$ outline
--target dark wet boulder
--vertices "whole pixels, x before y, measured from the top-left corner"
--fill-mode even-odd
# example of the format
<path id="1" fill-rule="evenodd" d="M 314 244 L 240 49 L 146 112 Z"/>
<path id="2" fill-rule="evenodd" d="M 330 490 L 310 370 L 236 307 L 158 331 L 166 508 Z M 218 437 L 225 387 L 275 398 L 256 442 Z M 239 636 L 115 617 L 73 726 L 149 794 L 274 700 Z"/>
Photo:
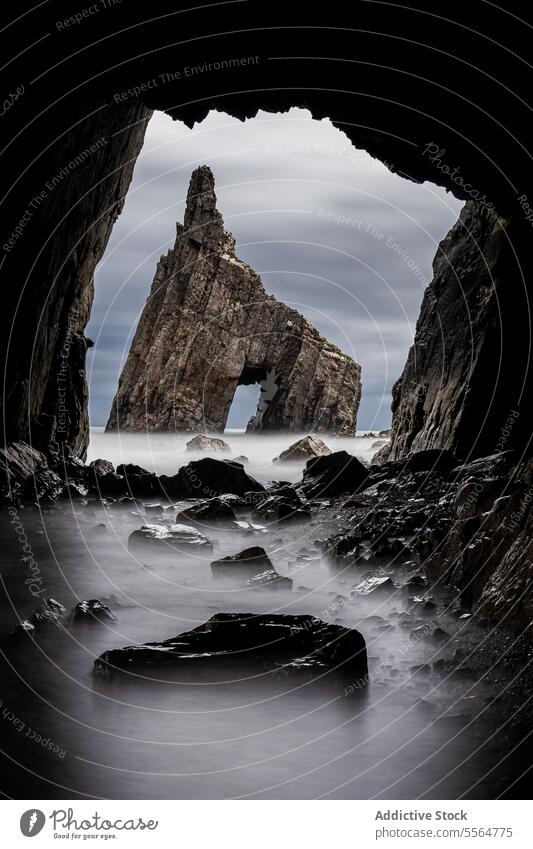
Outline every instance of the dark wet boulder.
<path id="1" fill-rule="evenodd" d="M 24 493 L 24 498 L 33 499 L 40 504 L 50 504 L 57 500 L 64 492 L 65 488 L 65 483 L 54 471 L 46 467 L 40 467 L 27 483 Z"/>
<path id="2" fill-rule="evenodd" d="M 193 521 L 203 523 L 226 525 L 230 524 L 236 521 L 236 516 L 232 508 L 228 502 L 218 496 L 192 505 L 179 512 L 176 517 L 176 522 L 188 522 Z"/>
<path id="3" fill-rule="evenodd" d="M 118 618 L 113 614 L 109 607 L 97 599 L 82 600 L 75 606 L 71 614 L 71 623 L 85 623 L 118 622 Z"/>
<path id="4" fill-rule="evenodd" d="M 61 493 L 61 497 L 66 500 L 79 500 L 87 497 L 89 490 L 87 486 L 82 482 L 78 480 L 70 480 L 65 483 Z"/>
<path id="5" fill-rule="evenodd" d="M 15 503 L 23 499 L 48 498 L 52 501 L 62 491 L 63 487 L 59 476 L 49 468 L 46 457 L 40 452 L 23 442 L 15 442 L 7 445 L 0 449 L 0 505 Z"/>
<path id="6" fill-rule="evenodd" d="M 66 482 L 79 482 L 85 484 L 88 472 L 91 466 L 87 466 L 80 458 L 68 457 L 53 464 L 53 470 Z"/>
<path id="7" fill-rule="evenodd" d="M 406 471 L 413 472 L 438 472 L 447 474 L 458 464 L 453 454 L 448 449 L 428 449 L 411 454 L 407 458 L 405 464 Z"/>
<path id="8" fill-rule="evenodd" d="M 235 577 L 241 579 L 247 579 L 247 583 L 252 587 L 267 587 L 292 590 L 292 580 L 280 575 L 275 569 L 263 547 L 255 546 L 246 549 L 234 555 L 228 556 L 212 562 L 211 567 L 213 574 L 226 577 Z"/>
<path id="9" fill-rule="evenodd" d="M 328 670 L 349 675 L 352 680 L 358 679 L 365 680 L 368 672 L 366 647 L 364 638 L 357 630 L 327 623 L 308 615 L 231 613 L 218 613 L 201 626 L 163 642 L 138 645 L 107 651 L 95 661 L 95 671 L 101 674 L 131 670 L 134 674 L 137 669 L 166 666 L 186 666 L 189 671 L 198 665 L 213 664 L 229 667 L 243 664 L 263 667 L 272 670 L 305 670 L 322 674 Z"/>
<path id="10" fill-rule="evenodd" d="M 269 495 L 283 498 L 288 501 L 289 501 L 298 506 L 302 506 L 303 502 L 298 492 L 291 484 L 285 483 L 280 483 L 274 488 L 269 489 Z"/>
<path id="11" fill-rule="evenodd" d="M 331 451 L 319 437 L 314 434 L 310 434 L 294 443 L 277 457 L 273 459 L 273 463 L 301 461 L 306 461 L 313 458 L 330 455 Z"/>
<path id="12" fill-rule="evenodd" d="M 135 464 L 122 464 L 117 466 L 116 473 L 124 479 L 124 486 L 127 492 L 134 496 L 141 497 L 159 494 L 159 480 L 157 475 Z"/>
<path id="13" fill-rule="evenodd" d="M 372 594 L 379 594 L 384 593 L 389 594 L 395 591 L 396 587 L 390 576 L 374 575 L 370 575 L 353 588 L 352 595 L 366 596 Z"/>
<path id="14" fill-rule="evenodd" d="M 312 517 L 309 508 L 301 503 L 285 497 L 276 495 L 272 495 L 255 506 L 254 514 L 257 518 L 262 519 L 267 522 L 277 522 L 282 523 L 306 521 Z"/>
<path id="15" fill-rule="evenodd" d="M 247 492 L 264 492 L 264 487 L 245 472 L 243 466 L 228 460 L 220 460 L 212 458 L 204 458 L 194 461 L 179 469 L 178 473 L 171 478 L 161 476 L 161 480 L 165 486 L 170 486 L 170 490 L 177 498 L 211 498 L 229 493 L 243 497 Z"/>
<path id="16" fill-rule="evenodd" d="M 163 517 L 164 513 L 164 506 L 160 503 L 150 503 L 143 505 L 145 514 L 151 517 Z"/>
<path id="17" fill-rule="evenodd" d="M 316 498 L 354 493 L 366 483 L 369 475 L 367 468 L 355 457 L 344 451 L 338 451 L 327 456 L 310 459 L 306 464 L 303 479 L 303 490 L 308 498 Z"/>
<path id="18" fill-rule="evenodd" d="M 29 617 L 29 621 L 35 626 L 44 625 L 52 625 L 57 627 L 61 625 L 64 619 L 66 612 L 66 608 L 59 602 L 52 598 L 49 598 L 42 601 Z"/>
<path id="19" fill-rule="evenodd" d="M 247 584 L 249 587 L 258 589 L 265 588 L 280 590 L 292 591 L 293 585 L 292 579 L 280 575 L 275 569 L 266 569 L 265 571 L 253 576 L 248 580 Z"/>
<path id="20" fill-rule="evenodd" d="M 484 479 L 498 478 L 504 476 L 508 476 L 510 471 L 516 463 L 516 452 L 511 450 L 507 450 L 473 460 L 456 466 L 453 471 L 454 478 L 462 479 L 472 476 L 478 477 Z"/>
<path id="21" fill-rule="evenodd" d="M 86 483 L 89 489 L 96 492 L 102 497 L 114 497 L 126 494 L 127 488 L 124 478 L 115 471 L 113 464 L 108 460 L 98 459 L 91 462 L 87 471 Z"/>
<path id="22" fill-rule="evenodd" d="M 87 533 L 87 537 L 91 540 L 108 540 L 110 535 L 108 526 L 104 523 L 98 523 L 88 529 Z"/>
<path id="23" fill-rule="evenodd" d="M 195 528 L 182 524 L 175 524 L 169 527 L 164 525 L 154 524 L 145 525 L 131 533 L 128 540 L 128 549 L 134 553 L 145 554 L 153 552 L 173 554 L 177 552 L 206 551 L 212 549 L 210 541 Z"/>
<path id="24" fill-rule="evenodd" d="M 52 598 L 48 598 L 41 601 L 37 608 L 32 612 L 30 616 L 20 622 L 13 630 L 8 637 L 9 641 L 19 638 L 25 634 L 33 636 L 44 628 L 54 627 L 59 628 L 63 626 L 67 610 L 63 605 Z"/>
<path id="25" fill-rule="evenodd" d="M 91 461 L 89 465 L 89 469 L 91 469 L 95 476 L 100 477 L 104 476 L 111 473 L 115 473 L 115 467 L 111 462 L 104 459 L 98 459 Z"/>
<path id="26" fill-rule="evenodd" d="M 211 437 L 202 434 L 198 434 L 186 443 L 186 452 L 209 453 L 230 453 L 231 450 L 229 445 L 221 438 Z"/>

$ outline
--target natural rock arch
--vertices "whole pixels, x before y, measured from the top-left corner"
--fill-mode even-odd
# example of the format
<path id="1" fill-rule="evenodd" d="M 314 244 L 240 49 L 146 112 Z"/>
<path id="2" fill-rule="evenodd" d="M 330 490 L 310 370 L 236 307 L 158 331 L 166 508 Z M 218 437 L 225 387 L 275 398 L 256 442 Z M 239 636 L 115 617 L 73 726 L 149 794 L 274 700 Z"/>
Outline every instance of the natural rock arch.
<path id="1" fill-rule="evenodd" d="M 216 206 L 214 174 L 205 164 L 194 171 L 190 182 L 183 225 L 177 224 L 176 244 L 160 261 L 122 373 L 106 429 L 138 431 L 224 431 L 230 407 L 238 385 L 265 381 L 269 374 L 273 383 L 268 399 L 263 391 L 256 415 L 250 423 L 249 430 L 312 431 L 353 436 L 361 392 L 360 365 L 321 336 L 300 313 L 265 292 L 257 272 L 236 257 L 234 237 L 224 229 L 224 222 Z"/>

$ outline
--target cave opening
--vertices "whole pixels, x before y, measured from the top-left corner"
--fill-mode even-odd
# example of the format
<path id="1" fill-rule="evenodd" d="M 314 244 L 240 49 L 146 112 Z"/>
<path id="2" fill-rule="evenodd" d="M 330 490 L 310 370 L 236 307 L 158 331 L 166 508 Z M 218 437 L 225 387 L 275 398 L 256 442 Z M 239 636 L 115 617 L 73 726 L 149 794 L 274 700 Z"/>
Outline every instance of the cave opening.
<path id="1" fill-rule="evenodd" d="M 226 226 L 237 238 L 238 256 L 259 273 L 265 290 L 304 315 L 326 340 L 361 364 L 363 388 L 357 426 L 361 430 L 380 430 L 390 427 L 391 389 L 405 362 L 425 289 L 432 276 L 431 265 L 439 242 L 455 221 L 463 203 L 431 183 L 416 184 L 391 173 L 381 162 L 353 146 L 350 140 L 327 119 L 316 121 L 307 110 L 294 108 L 283 114 L 262 112 L 243 123 L 221 112 L 212 112 L 192 129 L 158 111 L 150 121 L 123 212 L 115 225 L 106 252 L 96 271 L 95 301 L 86 334 L 97 342 L 87 355 L 91 426 L 103 426 L 150 287 L 156 261 L 173 242 L 176 222 L 183 220 L 187 182 L 193 169 L 205 161 L 215 173 L 218 204 Z M 265 379 L 242 372 L 226 427 L 244 429 L 255 412 L 252 407 L 262 394 L 245 387 Z"/>

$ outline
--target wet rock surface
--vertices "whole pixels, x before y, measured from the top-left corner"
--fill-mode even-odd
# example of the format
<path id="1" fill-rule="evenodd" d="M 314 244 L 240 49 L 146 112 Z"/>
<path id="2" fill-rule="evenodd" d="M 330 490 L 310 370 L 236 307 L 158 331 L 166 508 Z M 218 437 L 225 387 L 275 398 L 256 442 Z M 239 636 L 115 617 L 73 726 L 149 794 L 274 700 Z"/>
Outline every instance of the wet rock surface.
<path id="1" fill-rule="evenodd" d="M 71 618 L 71 623 L 95 623 L 108 622 L 117 623 L 118 619 L 108 606 L 96 598 L 79 602 L 72 611 Z"/>
<path id="2" fill-rule="evenodd" d="M 172 554 L 174 549 L 181 551 L 204 549 L 208 550 L 212 548 L 211 542 L 198 530 L 184 524 L 175 524 L 170 526 L 155 524 L 145 525 L 135 531 L 129 536 L 128 545 L 130 551 L 144 555 L 157 551 Z"/>
<path id="3" fill-rule="evenodd" d="M 265 587 L 288 590 L 292 589 L 293 581 L 289 578 L 279 575 L 263 547 L 256 546 L 212 562 L 211 567 L 213 574 L 223 577 L 247 579 L 247 583 L 252 587 Z"/>
<path id="4" fill-rule="evenodd" d="M 195 498 L 221 496 L 227 494 L 242 496 L 249 492 L 263 492 L 265 487 L 246 473 L 242 465 L 228 460 L 219 460 L 212 458 L 204 458 L 192 462 L 181 468 L 174 477 L 161 476 L 162 485 L 171 495 L 180 498 Z"/>
<path id="5" fill-rule="evenodd" d="M 164 642 L 134 646 L 105 652 L 95 663 L 95 670 L 101 674 L 153 666 L 230 662 L 238 664 L 259 663 L 273 669 L 281 667 L 285 669 L 331 670 L 346 672 L 363 680 L 368 671 L 365 641 L 359 631 L 325 623 L 313 616 L 280 614 L 219 613 L 201 626 Z"/>
<path id="6" fill-rule="evenodd" d="M 176 517 L 176 523 L 184 523 L 192 521 L 203 523 L 228 525 L 236 521 L 236 516 L 232 508 L 229 503 L 221 498 L 214 498 L 191 505 L 184 510 L 179 512 Z"/>
<path id="7" fill-rule="evenodd" d="M 313 457 L 325 456 L 331 454 L 330 450 L 321 439 L 314 434 L 310 434 L 294 443 L 288 448 L 280 453 L 278 457 L 274 458 L 273 462 L 277 463 L 290 461 L 307 460 Z"/>
<path id="8" fill-rule="evenodd" d="M 276 522 L 280 523 L 308 521 L 311 517 L 311 512 L 308 506 L 302 502 L 295 492 L 296 498 L 283 494 L 276 494 L 269 497 L 257 504 L 254 511 L 254 515 L 259 519 L 268 522 Z"/>
<path id="9" fill-rule="evenodd" d="M 30 636 L 36 635 L 48 627 L 61 628 L 67 612 L 65 607 L 59 602 L 52 598 L 42 600 L 38 606 L 27 619 L 23 619 L 13 630 L 8 637 L 8 641 L 14 641 L 26 634 Z"/>
<path id="10" fill-rule="evenodd" d="M 344 451 L 338 451 L 324 457 L 313 458 L 307 462 L 305 467 L 302 486 L 307 497 L 314 498 L 333 496 L 356 492 L 368 478 L 368 471 L 360 460 Z"/>

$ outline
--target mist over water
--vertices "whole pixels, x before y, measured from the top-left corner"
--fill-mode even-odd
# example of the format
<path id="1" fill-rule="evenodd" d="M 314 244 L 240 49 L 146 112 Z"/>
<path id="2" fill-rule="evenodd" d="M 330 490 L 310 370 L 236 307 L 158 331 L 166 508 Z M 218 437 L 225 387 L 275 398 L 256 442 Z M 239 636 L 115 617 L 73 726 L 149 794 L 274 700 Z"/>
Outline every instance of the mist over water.
<path id="1" fill-rule="evenodd" d="M 422 798 L 495 797 L 503 771 L 496 766 L 506 744 L 480 713 L 491 692 L 473 676 L 460 680 L 431 670 L 437 658 L 453 655 L 459 638 L 468 662 L 468 625 L 445 613 L 435 622 L 428 616 L 415 615 L 403 585 L 413 567 L 394 566 L 394 590 L 362 596 L 347 606 L 338 602 L 371 573 L 387 573 L 382 564 L 369 562 L 356 566 L 335 562 L 316 543 L 338 529 L 341 505 L 316 504 L 310 522 L 265 525 L 256 517 L 256 529 L 197 526 L 213 543 L 213 551 L 131 553 L 127 537 L 147 521 L 170 525 L 188 502 L 169 503 L 159 519 L 149 514 L 150 498 L 119 505 L 94 499 L 88 503 L 63 501 L 44 511 L 24 510 L 24 528 L 43 579 L 44 593 L 71 609 L 79 599 L 99 598 L 115 612 L 119 623 L 73 625 L 43 630 L 36 639 L 11 646 L 1 699 L 18 718 L 66 750 L 64 758 L 51 754 L 4 722 L 4 749 L 13 759 L 12 794 L 20 798 L 102 797 L 107 798 Z M 369 686 L 331 677 L 314 680 L 235 661 L 213 669 L 190 663 L 157 671 L 155 681 L 139 672 L 111 681 L 93 674 L 93 661 L 107 649 L 166 639 L 200 625 L 219 612 L 308 614 L 360 630 L 367 641 L 370 671 Z M 134 463 L 167 475 L 192 458 L 183 449 L 191 435 L 106 434 L 93 429 L 89 456 Z M 252 546 L 263 546 L 278 573 L 293 579 L 293 589 L 248 588 L 241 580 L 214 577 L 209 562 Z M 295 440 L 295 435 L 224 434 L 235 455 L 249 456 L 248 472 L 261 479 L 300 477 L 303 464 L 273 465 L 271 459 Z M 3 636 L 37 605 L 26 588 L 16 535 L 4 526 L 1 553 L 6 593 L 2 612 Z M 368 460 L 374 437 L 335 440 L 324 438 L 332 449 L 342 447 Z M 445 646 L 412 637 L 413 627 L 444 627 L 451 638 Z"/>
<path id="2" fill-rule="evenodd" d="M 87 462 L 100 458 L 108 459 L 116 465 L 123 463 L 134 463 L 158 474 L 174 475 L 181 465 L 208 455 L 187 452 L 186 445 L 195 435 L 190 433 L 131 433 L 125 432 L 105 433 L 103 428 L 92 427 Z M 249 461 L 245 466 L 247 473 L 259 480 L 281 479 L 295 481 L 301 477 L 305 462 L 274 464 L 273 460 L 296 441 L 308 434 L 282 433 L 247 433 L 243 430 L 231 429 L 222 434 L 210 434 L 224 439 L 231 449 L 230 453 L 209 455 L 221 459 L 230 459 L 244 455 Z M 376 442 L 383 443 L 373 432 L 360 431 L 355 437 L 336 437 L 325 434 L 319 436 L 332 451 L 345 450 L 365 462 L 369 462 L 379 446 L 374 447 Z"/>

